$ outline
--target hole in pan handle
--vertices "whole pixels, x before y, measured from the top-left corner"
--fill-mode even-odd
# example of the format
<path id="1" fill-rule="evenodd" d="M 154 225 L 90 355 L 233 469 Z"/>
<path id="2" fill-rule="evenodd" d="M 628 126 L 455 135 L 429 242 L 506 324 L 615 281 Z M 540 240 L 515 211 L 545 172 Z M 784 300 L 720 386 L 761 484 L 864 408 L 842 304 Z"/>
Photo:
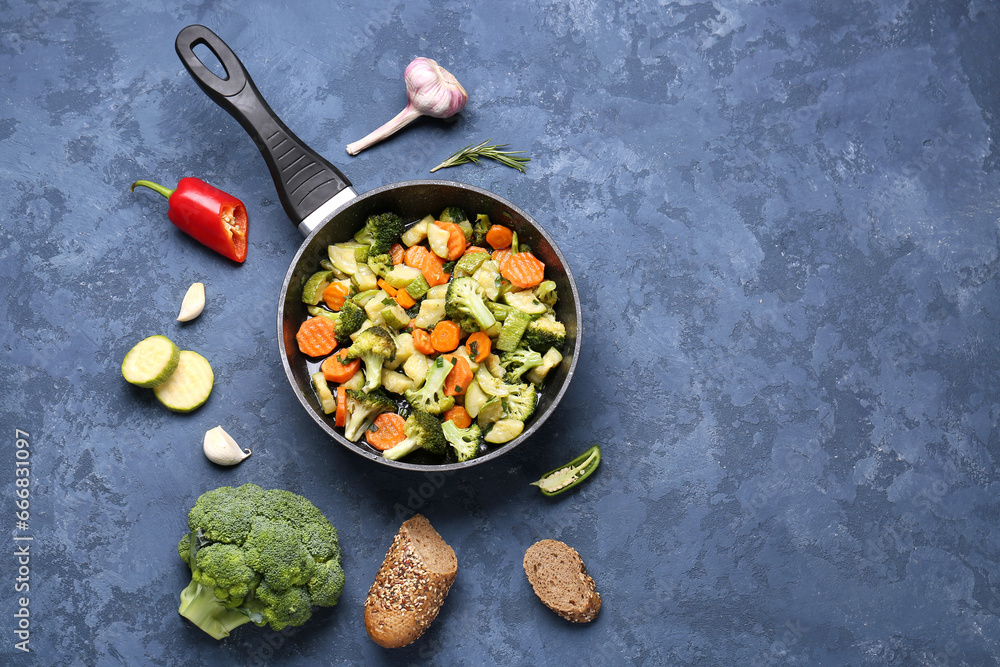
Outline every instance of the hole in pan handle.
<path id="1" fill-rule="evenodd" d="M 176 39 L 175 48 L 180 60 L 202 90 L 215 102 L 236 119 L 252 138 L 263 156 L 273 179 L 282 205 L 288 216 L 306 234 L 316 224 L 302 222 L 319 209 L 332 211 L 330 204 L 338 194 L 342 194 L 336 201 L 351 199 L 355 196 L 349 180 L 339 170 L 308 147 L 282 122 L 260 94 L 242 63 L 226 43 L 207 27 L 200 25 L 190 25 L 181 30 Z M 227 75 L 226 79 L 219 77 L 200 60 L 193 49 L 200 45 L 206 46 L 219 61 Z"/>

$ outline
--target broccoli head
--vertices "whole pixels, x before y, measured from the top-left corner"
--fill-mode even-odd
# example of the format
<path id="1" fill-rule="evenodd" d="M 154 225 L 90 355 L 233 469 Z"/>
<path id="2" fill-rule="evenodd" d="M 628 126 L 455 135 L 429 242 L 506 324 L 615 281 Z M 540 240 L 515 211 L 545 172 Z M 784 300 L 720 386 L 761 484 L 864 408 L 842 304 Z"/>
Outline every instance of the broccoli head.
<path id="1" fill-rule="evenodd" d="M 500 358 L 500 363 L 506 371 L 503 380 L 509 384 L 516 384 L 520 382 L 522 375 L 531 369 L 542 364 L 542 355 L 537 351 L 525 348 L 518 348 L 510 352 L 503 353 Z"/>
<path id="2" fill-rule="evenodd" d="M 405 438 L 394 446 L 382 453 L 384 457 L 391 460 L 397 460 L 406 456 L 419 449 L 423 449 L 433 454 L 444 457 L 447 450 L 447 443 L 442 431 L 442 425 L 437 417 L 419 410 L 414 410 L 406 420 L 404 428 Z"/>
<path id="3" fill-rule="evenodd" d="M 558 299 L 558 294 L 555 282 L 551 280 L 545 280 L 535 288 L 535 294 L 537 299 L 544 304 L 550 307 L 554 306 Z"/>
<path id="4" fill-rule="evenodd" d="M 337 531 L 319 509 L 302 496 L 281 489 L 265 490 L 253 483 L 237 487 L 223 487 L 201 494 L 188 516 L 189 532 L 178 543 L 179 556 L 192 568 L 192 582 L 181 592 L 179 613 L 216 639 L 226 637 L 236 627 L 251 621 L 259 626 L 268 625 L 274 630 L 303 624 L 311 617 L 313 606 L 335 606 L 343 589 L 344 578 Z"/>
<path id="5" fill-rule="evenodd" d="M 530 322 L 522 338 L 523 343 L 533 350 L 540 352 L 545 352 L 550 348 L 561 349 L 565 343 L 566 333 L 565 325 L 561 322 L 547 317 L 542 317 Z"/>
<path id="6" fill-rule="evenodd" d="M 485 237 L 492 225 L 489 216 L 486 214 L 478 214 L 473 227 L 473 234 L 471 240 L 472 245 L 481 246 L 486 245 Z"/>
<path id="7" fill-rule="evenodd" d="M 384 362 L 390 362 L 395 358 L 396 350 L 396 344 L 391 334 L 384 327 L 374 326 L 360 332 L 348 350 L 348 359 L 361 359 L 365 367 L 365 383 L 363 390 L 369 392 L 381 386 L 381 373 Z"/>
<path id="8" fill-rule="evenodd" d="M 501 399 L 505 418 L 526 421 L 533 413 L 537 404 L 537 391 L 535 385 L 530 383 L 507 385 L 508 395 Z"/>
<path id="9" fill-rule="evenodd" d="M 404 397 L 415 410 L 425 412 L 435 415 L 441 414 L 454 406 L 455 400 L 453 396 L 449 396 L 444 393 L 444 386 L 447 376 L 455 364 L 456 360 L 445 360 L 443 356 L 439 356 L 430 365 L 426 373 L 424 381 L 420 388 L 405 390 Z"/>
<path id="10" fill-rule="evenodd" d="M 466 276 L 457 278 L 451 281 L 447 290 L 445 307 L 447 316 L 461 326 L 464 331 L 471 333 L 491 328 L 497 321 L 494 316 L 483 300 L 484 290 L 474 278 Z"/>
<path id="11" fill-rule="evenodd" d="M 371 392 L 356 390 L 347 390 L 347 421 L 345 425 L 345 437 L 352 442 L 357 442 L 379 414 L 395 409 L 395 404 L 389 396 L 381 389 L 377 389 Z"/>
<path id="12" fill-rule="evenodd" d="M 478 453 L 480 444 L 481 430 L 475 422 L 466 428 L 459 428 L 453 421 L 449 420 L 442 423 L 442 431 L 445 438 L 455 452 L 459 463 L 473 459 Z"/>
<path id="13" fill-rule="evenodd" d="M 308 307 L 309 315 L 323 317 L 333 322 L 336 326 L 335 335 L 339 344 L 344 345 L 350 345 L 350 336 L 360 329 L 366 318 L 364 310 L 353 300 L 347 299 L 339 311 L 335 312 L 316 306 Z"/>
<path id="14" fill-rule="evenodd" d="M 379 255 L 388 253 L 392 244 L 398 242 L 405 229 L 405 224 L 399 216 L 393 213 L 384 213 L 368 216 L 365 226 L 353 237 L 360 243 L 371 246 L 369 255 Z"/>
<path id="15" fill-rule="evenodd" d="M 442 210 L 437 219 L 443 222 L 449 222 L 457 224 L 464 222 L 468 222 L 468 217 L 460 207 L 450 206 Z"/>
<path id="16" fill-rule="evenodd" d="M 372 271 L 380 278 L 385 278 L 393 267 L 391 255 L 387 252 L 379 254 L 371 254 L 367 260 L 367 264 Z"/>

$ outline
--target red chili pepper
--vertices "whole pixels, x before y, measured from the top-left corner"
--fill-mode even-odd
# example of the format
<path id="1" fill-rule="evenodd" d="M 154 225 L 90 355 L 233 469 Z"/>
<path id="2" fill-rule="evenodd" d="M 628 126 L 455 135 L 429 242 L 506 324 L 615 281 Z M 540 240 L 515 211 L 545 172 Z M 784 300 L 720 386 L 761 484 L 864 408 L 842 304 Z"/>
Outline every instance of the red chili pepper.
<path id="1" fill-rule="evenodd" d="M 180 180 L 176 188 L 172 190 L 153 182 L 145 180 L 136 181 L 131 187 L 132 192 L 138 186 L 147 187 L 168 198 L 168 218 L 178 228 L 209 248 L 237 262 L 244 262 L 247 252 L 247 241 L 248 219 L 244 204 L 238 199 L 197 178 L 185 177 Z"/>

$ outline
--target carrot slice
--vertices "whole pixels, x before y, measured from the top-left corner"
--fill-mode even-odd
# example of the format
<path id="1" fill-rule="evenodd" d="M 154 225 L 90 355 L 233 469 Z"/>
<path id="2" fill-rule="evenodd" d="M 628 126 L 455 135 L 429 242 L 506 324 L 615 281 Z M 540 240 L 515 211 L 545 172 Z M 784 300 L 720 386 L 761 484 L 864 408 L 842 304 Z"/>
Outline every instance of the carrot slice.
<path id="1" fill-rule="evenodd" d="M 377 285 L 384 291 L 392 297 L 396 296 L 398 290 L 383 279 L 377 279 Z"/>
<path id="2" fill-rule="evenodd" d="M 470 254 L 480 252 L 488 252 L 486 249 L 478 246 L 467 246 L 465 254 Z"/>
<path id="3" fill-rule="evenodd" d="M 336 402 L 335 425 L 339 427 L 343 427 L 346 425 L 347 411 L 346 400 L 347 396 L 347 392 L 346 388 L 338 385 L 336 395 Z"/>
<path id="4" fill-rule="evenodd" d="M 511 245 L 513 238 L 513 232 L 508 228 L 501 225 L 492 225 L 486 234 L 485 239 L 489 245 L 496 249 L 507 247 Z"/>
<path id="5" fill-rule="evenodd" d="M 349 289 L 340 282 L 333 282 L 322 292 L 322 297 L 327 306 L 334 311 L 338 311 L 342 308 L 349 293 Z"/>
<path id="6" fill-rule="evenodd" d="M 459 396 L 463 395 L 473 379 L 473 375 L 471 367 L 465 358 L 457 355 L 443 355 L 443 358 L 448 361 L 454 361 L 454 365 L 447 376 L 443 387 L 445 395 L 450 396 Z"/>
<path id="7" fill-rule="evenodd" d="M 313 317 L 306 320 L 300 325 L 296 338 L 300 351 L 304 354 L 314 357 L 322 356 L 330 353 L 337 347 L 336 332 L 336 325 L 331 321 L 323 317 Z"/>
<path id="8" fill-rule="evenodd" d="M 528 251 L 509 255 L 500 266 L 500 274 L 518 288 L 525 289 L 533 287 L 541 283 L 544 278 L 544 263 L 537 259 Z"/>
<path id="9" fill-rule="evenodd" d="M 395 301 L 404 309 L 408 309 L 414 306 L 416 302 L 410 294 L 404 289 L 399 289 L 394 296 Z"/>
<path id="10" fill-rule="evenodd" d="M 425 246 L 419 245 L 413 245 L 404 252 L 403 259 L 403 263 L 413 268 L 422 269 L 424 258 L 430 251 Z"/>
<path id="11" fill-rule="evenodd" d="M 451 352 L 458 348 L 462 331 L 458 324 L 450 320 L 442 320 L 435 325 L 430 337 L 433 348 L 439 352 Z"/>
<path id="12" fill-rule="evenodd" d="M 464 233 L 460 227 L 455 223 L 436 220 L 434 223 L 439 228 L 449 232 L 449 237 L 447 245 L 447 259 L 450 261 L 458 260 L 465 252 L 467 245 Z"/>
<path id="13" fill-rule="evenodd" d="M 442 414 L 443 421 L 451 421 L 459 428 L 465 429 L 471 425 L 472 421 L 471 417 L 463 406 L 457 405 Z"/>
<path id="14" fill-rule="evenodd" d="M 355 359 L 347 360 L 348 348 L 343 348 L 322 362 L 320 369 L 323 373 L 325 378 L 330 382 L 341 383 L 348 382 L 360 368 L 361 364 L 361 359 Z"/>
<path id="15" fill-rule="evenodd" d="M 405 420 L 395 412 L 384 412 L 377 417 L 366 432 L 365 436 L 368 444 L 377 450 L 384 451 L 389 449 L 405 439 Z"/>
<path id="16" fill-rule="evenodd" d="M 394 243 L 390 248 L 390 254 L 393 265 L 397 265 L 403 263 L 404 251 L 404 247 L 398 243 Z"/>
<path id="17" fill-rule="evenodd" d="M 496 263 L 498 267 L 502 268 L 503 265 L 506 260 L 511 254 L 510 247 L 506 247 L 495 251 L 492 253 L 491 258 Z"/>
<path id="18" fill-rule="evenodd" d="M 443 271 L 444 260 L 433 253 L 428 251 L 424 257 L 421 269 L 423 276 L 431 287 L 447 283 L 451 275 Z"/>
<path id="19" fill-rule="evenodd" d="M 491 352 L 492 343 L 490 337 L 484 332 L 480 331 L 470 335 L 465 344 L 466 349 L 473 360 L 478 363 L 483 361 L 488 357 Z"/>
<path id="20" fill-rule="evenodd" d="M 433 355 L 435 352 L 434 348 L 431 342 L 431 336 L 426 330 L 419 328 L 414 328 L 411 334 L 415 350 L 425 355 Z"/>

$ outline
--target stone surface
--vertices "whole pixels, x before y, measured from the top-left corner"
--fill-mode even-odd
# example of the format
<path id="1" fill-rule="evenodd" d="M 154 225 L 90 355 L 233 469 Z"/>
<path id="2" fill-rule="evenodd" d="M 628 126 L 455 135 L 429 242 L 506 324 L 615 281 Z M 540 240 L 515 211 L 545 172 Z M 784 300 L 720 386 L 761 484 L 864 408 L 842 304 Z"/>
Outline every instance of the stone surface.
<path id="1" fill-rule="evenodd" d="M 0 297 L 3 553 L 0 563 L 0 662 L 31 665 L 376 664 L 390 658 L 364 635 L 363 597 L 400 522 L 419 508 L 459 554 L 460 575 L 439 618 L 420 642 L 390 655 L 403 664 L 996 664 L 1000 655 L 1000 579 L 998 517 L 1000 118 L 1000 12 L 996 3 L 869 0 L 839 3 L 439 1 L 365 3 L 173 2 L 10 1 L 0 6 Z M 332 444 L 301 410 L 280 369 L 274 322 L 280 280 L 302 238 L 284 216 L 263 161 L 242 129 L 197 88 L 173 52 L 173 37 L 189 22 L 211 26 L 240 55 L 267 100 L 300 137 L 343 169 L 359 190 L 417 177 L 460 146 L 490 137 L 532 156 L 527 175 L 493 164 L 463 166 L 433 175 L 483 186 L 518 203 L 546 226 L 571 262 L 585 303 L 583 355 L 570 391 L 538 437 L 502 460 L 451 476 L 409 475 L 378 468 Z M 341 604 L 284 635 L 248 626 L 217 643 L 176 616 L 177 595 L 190 575 L 174 553 L 191 503 L 207 488 L 250 481 L 303 493 L 340 528 L 348 580 Z M 138 177 L 172 182 L 196 175 L 244 199 L 252 216 L 249 260 L 237 267 L 184 237 L 166 221 L 164 200 L 128 187 Z M 189 416 L 171 414 L 119 377 L 119 362 L 134 341 L 161 332 L 212 360 L 218 379 L 210 402 Z M 519 567 L 525 548 L 542 537 L 564 540 L 580 552 L 604 599 L 601 616 L 586 627 L 571 626 L 539 605 Z M 452 122 L 422 121 L 354 159 L 343 148 L 403 108 L 402 70 L 417 54 L 435 58 L 457 75 L 470 93 L 470 106 Z M 596 442 L 605 448 L 600 471 L 577 491 L 548 500 L 527 483 Z M 15 536 L 30 536 L 30 654 L 16 649 Z M 201 434 L 218 424 L 255 454 L 233 470 L 214 467 L 201 455 Z M 31 486 L 29 529 L 15 528 L 16 428 L 29 434 Z M 208 304 L 201 318 L 185 326 L 173 321 L 185 288 L 204 281 Z"/>

